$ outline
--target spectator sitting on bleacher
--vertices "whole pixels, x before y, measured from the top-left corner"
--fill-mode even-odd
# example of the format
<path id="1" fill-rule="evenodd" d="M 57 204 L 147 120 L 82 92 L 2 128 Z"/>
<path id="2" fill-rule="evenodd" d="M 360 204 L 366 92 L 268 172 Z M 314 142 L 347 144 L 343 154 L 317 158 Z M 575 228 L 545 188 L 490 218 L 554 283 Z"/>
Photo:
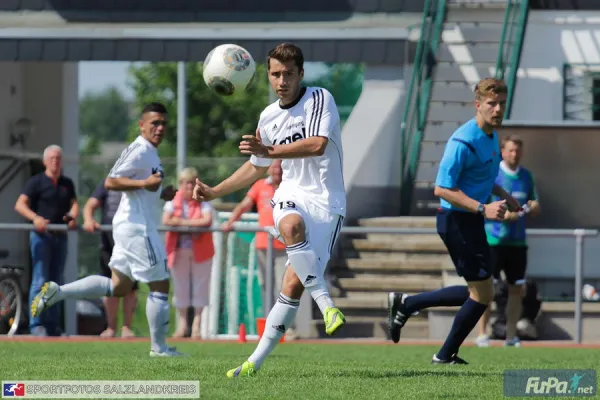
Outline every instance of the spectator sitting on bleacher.
<path id="1" fill-rule="evenodd" d="M 209 295 L 214 249 L 212 233 L 210 232 L 188 234 L 175 232 L 167 232 L 165 239 L 168 267 L 170 268 L 174 287 L 173 303 L 177 310 L 177 327 L 173 337 L 185 337 L 188 333 L 188 308 L 193 306 L 194 312 L 191 333 L 191 338 L 200 338 L 201 315 L 203 308 L 209 304 Z M 208 227 L 212 225 L 213 215 L 213 209 L 209 202 L 198 203 L 192 199 L 192 193 L 198 174 L 194 168 L 186 168 L 178 175 L 179 187 L 177 193 L 172 201 L 167 202 L 164 207 L 163 224 L 167 226 Z"/>
<path id="2" fill-rule="evenodd" d="M 33 300 L 34 296 L 41 290 L 43 284 L 48 281 L 63 282 L 63 276 L 67 253 L 67 235 L 65 231 L 55 232 L 47 231 L 47 224 L 67 224 L 71 230 L 77 227 L 76 221 L 79 211 L 74 185 L 71 179 L 62 175 L 62 149 L 56 145 L 51 145 L 44 150 L 43 159 L 45 171 L 31 177 L 16 202 L 15 209 L 19 214 L 34 224 L 34 231 L 30 232 L 30 248 L 32 261 L 31 282 L 29 293 L 29 305 Z M 30 317 L 29 326 L 31 334 L 37 336 L 60 336 L 62 332 L 61 327 L 62 313 L 59 305 L 54 305 L 45 312 L 42 317 Z"/>

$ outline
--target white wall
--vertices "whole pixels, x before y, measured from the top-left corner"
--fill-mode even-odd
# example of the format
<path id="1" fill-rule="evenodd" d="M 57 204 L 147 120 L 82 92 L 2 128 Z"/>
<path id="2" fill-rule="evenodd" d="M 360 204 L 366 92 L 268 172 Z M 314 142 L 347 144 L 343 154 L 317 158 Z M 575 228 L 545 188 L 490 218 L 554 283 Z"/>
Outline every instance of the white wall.
<path id="1" fill-rule="evenodd" d="M 410 73 L 405 73 L 403 67 L 388 67 L 370 65 L 366 67 L 361 95 L 350 116 L 343 128 L 344 176 L 348 202 L 347 219 L 385 215 L 394 215 L 398 212 L 400 199 L 399 189 L 400 183 L 400 151 L 399 130 L 403 110 L 405 87 L 405 76 L 410 77 Z"/>
<path id="2" fill-rule="evenodd" d="M 577 64 L 582 63 L 600 64 L 600 11 L 530 11 L 528 24 L 521 57 L 514 103 L 512 109 L 511 119 L 517 121 L 561 121 L 563 117 L 563 63 Z"/>
<path id="3" fill-rule="evenodd" d="M 1 62 L 0 67 L 0 149 L 4 152 L 10 149 L 10 135 L 11 123 L 23 114 L 24 94 L 22 83 L 23 71 L 19 64 Z M 10 250 L 10 256 L 5 260 L 0 260 L 0 265 L 22 265 L 23 261 L 28 255 L 27 245 L 28 241 L 27 235 L 23 232 L 16 233 L 12 231 L 0 231 L 0 248 Z M 0 206 L 5 210 L 1 215 L 0 222 L 15 223 L 21 222 L 20 218 L 13 210 L 14 204 L 21 191 L 26 178 L 25 172 L 21 172 L 6 185 L 0 192 Z M 12 164 L 12 160 L 6 159 L 0 159 L 0 181 L 5 182 L 7 170 Z M 28 280 L 28 275 L 23 278 Z"/>
<path id="4" fill-rule="evenodd" d="M 73 179 L 77 186 L 78 178 L 78 167 L 77 163 L 78 153 L 78 73 L 77 64 L 47 63 L 0 63 L 0 149 L 4 152 L 24 152 L 41 153 L 45 147 L 51 144 L 57 144 L 63 147 L 66 160 L 64 169 L 65 174 Z M 28 232 L 0 231 L 0 248 L 9 250 L 11 254 L 8 260 L 0 260 L 0 265 L 29 265 Z M 5 210 L 0 216 L 0 222 L 15 222 L 20 223 L 25 221 L 14 210 L 14 204 L 29 176 L 30 170 L 26 166 L 0 193 L 0 207 Z M 25 148 L 10 148 L 10 124 L 20 117 L 27 117 L 34 122 L 34 133 L 28 138 Z M 76 272 L 77 242 L 75 237 L 69 247 L 70 254 L 68 261 L 70 267 L 75 267 Z M 0 159 L 0 175 L 5 175 L 5 169 L 12 161 Z M 29 280 L 27 271 L 25 279 Z"/>

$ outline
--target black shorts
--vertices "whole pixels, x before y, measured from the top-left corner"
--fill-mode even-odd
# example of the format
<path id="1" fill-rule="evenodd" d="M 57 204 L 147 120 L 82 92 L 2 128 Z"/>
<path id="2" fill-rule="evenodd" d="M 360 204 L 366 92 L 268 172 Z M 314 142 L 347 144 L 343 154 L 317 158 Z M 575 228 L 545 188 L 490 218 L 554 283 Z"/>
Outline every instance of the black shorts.
<path id="1" fill-rule="evenodd" d="M 100 251 L 100 261 L 101 275 L 106 277 L 111 278 L 112 274 L 112 270 L 109 266 L 110 259 L 112 254 L 112 249 L 107 249 L 103 247 Z M 138 282 L 134 281 L 132 289 L 135 292 L 138 288 Z"/>
<path id="2" fill-rule="evenodd" d="M 492 276 L 492 272 L 490 256 L 490 248 L 488 244 L 485 229 L 485 221 L 483 215 L 458 211 L 454 211 L 445 209 L 439 209 L 437 215 L 437 230 L 439 235 L 446 246 L 450 256 L 455 266 L 457 274 L 462 277 L 467 281 L 482 281 L 488 279 Z"/>
<path id="3" fill-rule="evenodd" d="M 525 277 L 527 265 L 527 246 L 516 246 L 498 245 L 496 246 L 490 246 L 491 250 L 492 271 L 495 279 L 500 280 L 500 272 L 504 271 L 507 283 L 512 285 L 517 284 L 523 284 Z"/>

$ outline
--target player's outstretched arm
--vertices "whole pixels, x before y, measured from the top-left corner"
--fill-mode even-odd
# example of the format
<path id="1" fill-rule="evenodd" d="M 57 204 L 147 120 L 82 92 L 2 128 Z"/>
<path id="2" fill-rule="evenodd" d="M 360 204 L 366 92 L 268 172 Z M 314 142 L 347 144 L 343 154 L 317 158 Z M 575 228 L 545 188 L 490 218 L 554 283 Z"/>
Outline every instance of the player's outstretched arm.
<path id="1" fill-rule="evenodd" d="M 309 137 L 306 139 L 287 144 L 270 146 L 264 144 L 261 138 L 260 130 L 257 130 L 256 136 L 246 135 L 242 137 L 243 141 L 239 145 L 240 153 L 247 155 L 253 155 L 261 158 L 270 159 L 280 159 L 303 158 L 315 156 L 320 156 L 324 154 L 328 141 L 328 137 Z"/>
<path id="2" fill-rule="evenodd" d="M 107 190 L 118 191 L 131 191 L 135 190 L 144 189 L 154 192 L 158 190 L 162 181 L 162 176 L 161 178 L 160 173 L 153 174 L 155 175 L 150 175 L 147 179 L 139 180 L 134 179 L 126 177 L 107 177 L 105 181 L 105 187 Z"/>
<path id="3" fill-rule="evenodd" d="M 259 178 L 265 175 L 268 169 L 268 166 L 263 167 L 254 165 L 249 160 L 229 177 L 216 186 L 212 188 L 197 179 L 193 194 L 193 198 L 197 201 L 209 201 L 213 199 L 225 196 L 249 186 Z"/>

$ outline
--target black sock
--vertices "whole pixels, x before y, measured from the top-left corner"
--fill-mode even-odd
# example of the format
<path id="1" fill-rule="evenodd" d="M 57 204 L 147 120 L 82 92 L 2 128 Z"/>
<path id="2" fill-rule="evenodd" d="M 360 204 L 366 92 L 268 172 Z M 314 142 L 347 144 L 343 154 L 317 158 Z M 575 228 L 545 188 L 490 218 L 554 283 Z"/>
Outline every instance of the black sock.
<path id="1" fill-rule="evenodd" d="M 450 332 L 445 342 L 436 357 L 441 360 L 449 360 L 453 355 L 457 353 L 459 348 L 476 325 L 487 308 L 487 304 L 478 303 L 470 298 L 468 298 L 456 315 Z"/>
<path id="2" fill-rule="evenodd" d="M 405 300 L 404 305 L 405 309 L 411 313 L 430 307 L 443 306 L 459 306 L 464 304 L 469 297 L 469 291 L 467 286 L 450 286 L 444 288 L 407 297 Z"/>

